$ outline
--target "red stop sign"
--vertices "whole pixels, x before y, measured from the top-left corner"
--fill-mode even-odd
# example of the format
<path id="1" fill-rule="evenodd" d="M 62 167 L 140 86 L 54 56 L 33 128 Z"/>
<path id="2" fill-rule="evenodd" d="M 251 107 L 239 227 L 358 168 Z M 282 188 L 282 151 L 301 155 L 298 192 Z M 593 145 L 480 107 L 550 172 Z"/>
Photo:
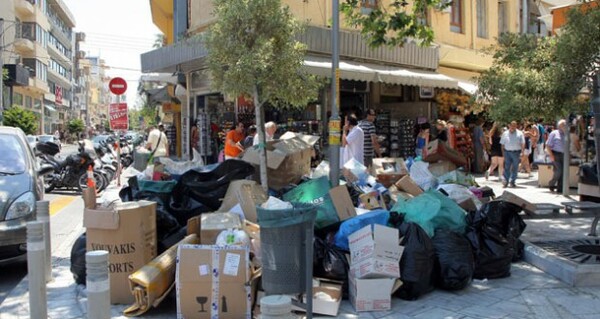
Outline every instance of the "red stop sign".
<path id="1" fill-rule="evenodd" d="M 125 93 L 127 89 L 127 83 L 123 78 L 119 77 L 115 77 L 110 80 L 109 85 L 109 89 L 113 94 L 117 95 L 121 95 Z"/>

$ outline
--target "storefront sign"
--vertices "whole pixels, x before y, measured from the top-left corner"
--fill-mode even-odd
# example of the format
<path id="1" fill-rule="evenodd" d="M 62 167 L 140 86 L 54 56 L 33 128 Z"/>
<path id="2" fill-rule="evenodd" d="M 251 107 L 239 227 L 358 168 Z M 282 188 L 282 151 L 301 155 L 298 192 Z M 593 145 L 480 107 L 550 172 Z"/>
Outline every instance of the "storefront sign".
<path id="1" fill-rule="evenodd" d="M 127 103 L 112 103 L 109 108 L 110 126 L 112 130 L 128 130 L 128 113 Z"/>

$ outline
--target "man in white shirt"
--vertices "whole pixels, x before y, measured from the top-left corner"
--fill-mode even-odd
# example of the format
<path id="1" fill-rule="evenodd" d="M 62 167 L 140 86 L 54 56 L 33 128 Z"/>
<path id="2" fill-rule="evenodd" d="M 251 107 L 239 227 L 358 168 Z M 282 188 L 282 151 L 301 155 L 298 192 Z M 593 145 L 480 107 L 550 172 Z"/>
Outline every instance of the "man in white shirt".
<path id="1" fill-rule="evenodd" d="M 154 127 L 151 130 L 148 136 L 148 139 L 146 144 L 146 148 L 150 151 L 154 151 L 153 158 L 162 157 L 168 157 L 169 153 L 168 140 L 164 132 L 164 127 L 162 123 L 158 125 L 158 128 Z"/>
<path id="2" fill-rule="evenodd" d="M 342 145 L 345 149 L 347 156 L 346 160 L 352 158 L 364 165 L 364 133 L 362 129 L 358 126 L 358 121 L 355 115 L 353 114 L 346 118 L 345 124 L 343 128 Z"/>
<path id="3" fill-rule="evenodd" d="M 517 129 L 517 121 L 512 121 L 509 126 L 509 129 L 504 132 L 501 137 L 500 143 L 502 146 L 502 151 L 505 161 L 504 174 L 503 187 L 507 187 L 510 182 L 510 187 L 516 187 L 516 181 L 520 159 L 524 155 L 525 139 L 523 133 Z"/>
<path id="4" fill-rule="evenodd" d="M 265 124 L 265 138 L 266 142 L 272 141 L 274 139 L 274 135 L 277 129 L 277 126 L 275 122 L 270 121 Z M 253 140 L 253 144 L 251 145 L 258 145 L 260 142 L 258 137 L 258 133 L 254 136 Z"/>

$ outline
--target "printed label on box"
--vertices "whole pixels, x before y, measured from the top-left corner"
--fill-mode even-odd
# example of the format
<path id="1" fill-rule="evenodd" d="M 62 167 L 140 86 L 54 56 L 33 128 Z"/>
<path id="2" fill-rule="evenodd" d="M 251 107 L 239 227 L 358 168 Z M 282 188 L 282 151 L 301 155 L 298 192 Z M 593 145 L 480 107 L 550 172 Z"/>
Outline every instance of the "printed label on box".
<path id="1" fill-rule="evenodd" d="M 241 257 L 239 254 L 228 253 L 226 254 L 225 263 L 223 269 L 223 274 L 226 275 L 233 276 L 237 276 Z"/>
<path id="2" fill-rule="evenodd" d="M 199 272 L 200 276 L 205 276 L 209 274 L 209 266 L 205 264 L 199 266 Z"/>

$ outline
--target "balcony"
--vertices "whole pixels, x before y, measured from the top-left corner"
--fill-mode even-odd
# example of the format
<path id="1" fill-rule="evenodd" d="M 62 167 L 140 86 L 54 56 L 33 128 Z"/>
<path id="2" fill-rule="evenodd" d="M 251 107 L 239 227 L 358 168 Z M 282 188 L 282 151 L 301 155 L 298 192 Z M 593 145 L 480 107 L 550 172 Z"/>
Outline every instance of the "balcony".
<path id="1" fill-rule="evenodd" d="M 48 83 L 34 76 L 33 76 L 29 78 L 29 86 L 26 88 L 35 92 L 36 93 L 43 94 L 47 94 L 49 91 Z"/>
<path id="2" fill-rule="evenodd" d="M 17 53 L 21 54 L 22 55 L 33 54 L 35 51 L 35 46 L 34 42 L 28 39 L 24 38 L 18 38 L 14 41 L 13 45 Z"/>
<path id="3" fill-rule="evenodd" d="M 63 76 L 55 70 L 51 68 L 48 68 L 48 79 L 56 83 L 62 87 L 66 89 L 71 89 L 72 87 L 70 80 Z"/>
<path id="4" fill-rule="evenodd" d="M 181 71 L 186 72 L 196 70 L 201 68 L 208 51 L 204 45 L 200 40 L 183 40 L 167 46 L 141 54 L 141 59 L 142 73 L 167 72 L 171 73 L 176 71 L 177 66 L 181 66 Z"/>
<path id="5" fill-rule="evenodd" d="M 27 16 L 32 15 L 36 12 L 33 6 L 29 1 L 25 0 L 15 0 L 15 9 L 17 13 Z"/>

